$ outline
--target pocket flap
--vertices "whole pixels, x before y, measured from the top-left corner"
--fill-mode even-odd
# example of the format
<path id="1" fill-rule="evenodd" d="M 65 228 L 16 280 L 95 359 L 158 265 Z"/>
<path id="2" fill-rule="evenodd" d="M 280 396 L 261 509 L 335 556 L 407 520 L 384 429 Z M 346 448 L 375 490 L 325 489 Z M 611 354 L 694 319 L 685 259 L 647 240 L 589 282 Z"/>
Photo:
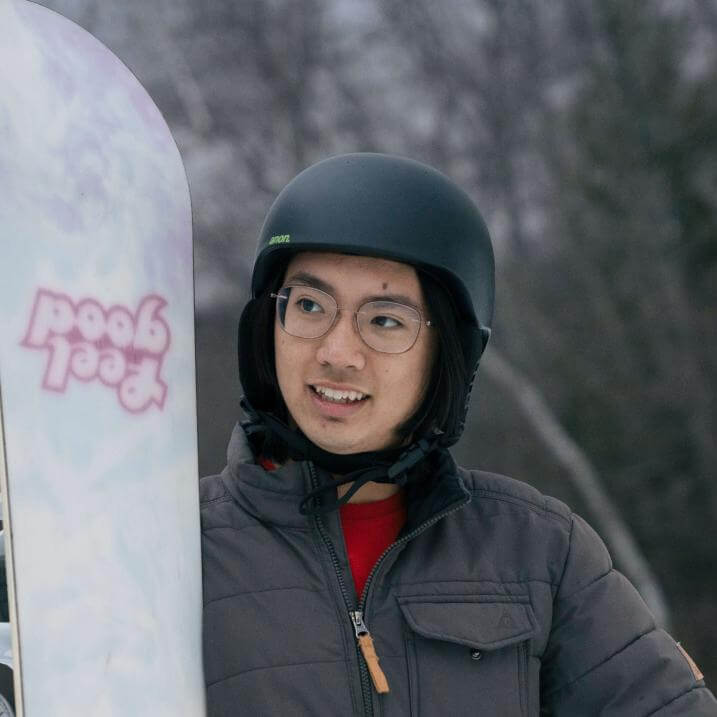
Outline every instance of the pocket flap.
<path id="1" fill-rule="evenodd" d="M 536 634 L 536 624 L 531 605 L 525 600 L 493 596 L 401 596 L 397 598 L 404 617 L 413 631 L 426 638 L 452 642 L 483 650 L 492 650 L 529 639 Z"/>

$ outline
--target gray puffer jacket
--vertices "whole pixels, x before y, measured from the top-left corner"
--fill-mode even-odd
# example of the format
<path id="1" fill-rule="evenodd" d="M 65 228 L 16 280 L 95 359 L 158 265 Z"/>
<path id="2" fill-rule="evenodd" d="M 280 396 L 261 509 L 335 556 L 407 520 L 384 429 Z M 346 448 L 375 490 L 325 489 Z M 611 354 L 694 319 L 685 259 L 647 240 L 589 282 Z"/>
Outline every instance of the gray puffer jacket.
<path id="1" fill-rule="evenodd" d="M 271 473 L 254 464 L 240 428 L 235 430 L 230 447 L 229 465 L 222 474 L 201 480 L 204 588 L 204 657 L 209 717 L 281 715 L 333 716 L 370 715 L 389 717 L 452 715 L 524 716 L 528 715 L 658 717 L 678 715 L 717 715 L 717 702 L 671 637 L 658 628 L 634 587 L 612 567 L 606 548 L 588 525 L 562 504 L 517 481 L 483 472 L 461 470 L 408 495 L 408 525 L 375 567 L 361 599 L 357 602 L 337 512 L 317 519 L 302 516 L 297 509 L 301 497 L 321 478 L 312 464 L 295 462 Z M 372 685 L 364 658 L 357 648 L 354 624 L 357 610 L 370 632 L 391 692 L 379 695 Z"/>

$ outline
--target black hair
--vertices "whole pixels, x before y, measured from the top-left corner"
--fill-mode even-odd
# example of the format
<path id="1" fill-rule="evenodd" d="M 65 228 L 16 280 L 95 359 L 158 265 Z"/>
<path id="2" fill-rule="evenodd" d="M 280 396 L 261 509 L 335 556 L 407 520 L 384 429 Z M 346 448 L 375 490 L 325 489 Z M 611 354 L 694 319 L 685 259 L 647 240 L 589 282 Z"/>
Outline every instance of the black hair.
<path id="1" fill-rule="evenodd" d="M 447 291 L 434 277 L 419 269 L 417 273 L 425 304 L 428 308 L 431 324 L 428 330 L 436 332 L 436 343 L 430 380 L 421 403 L 415 413 L 397 429 L 401 439 L 412 435 L 423 436 L 439 431 L 448 437 L 460 434 L 469 382 L 469 375 L 459 334 L 457 311 Z"/>
<path id="2" fill-rule="evenodd" d="M 422 400 L 416 412 L 396 429 L 400 442 L 412 436 L 426 436 L 438 431 L 449 437 L 460 433 L 465 404 L 467 397 L 469 376 L 459 335 L 457 313 L 449 294 L 437 280 L 418 268 L 417 274 L 432 325 L 421 329 L 437 332 L 431 375 Z M 253 357 L 256 382 L 256 394 L 248 397 L 254 408 L 270 413 L 286 424 L 289 419 L 288 410 L 281 394 L 275 368 L 274 333 L 275 300 L 271 297 L 281 286 L 285 272 L 284 267 L 275 272 L 275 277 L 261 296 L 251 302 L 247 308 L 249 325 L 253 326 L 249 346 L 240 346 L 240 351 L 250 351 Z M 288 449 L 284 441 L 268 430 L 260 452 L 280 463 L 287 459 Z"/>

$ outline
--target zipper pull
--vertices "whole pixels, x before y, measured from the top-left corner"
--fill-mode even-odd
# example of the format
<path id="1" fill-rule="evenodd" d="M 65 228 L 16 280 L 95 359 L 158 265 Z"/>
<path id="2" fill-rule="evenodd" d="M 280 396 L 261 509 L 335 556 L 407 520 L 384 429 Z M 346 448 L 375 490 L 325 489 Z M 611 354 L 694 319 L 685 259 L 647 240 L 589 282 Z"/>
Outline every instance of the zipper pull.
<path id="1" fill-rule="evenodd" d="M 363 620 L 363 614 L 360 610 L 350 613 L 359 647 L 368 667 L 372 681 L 377 693 L 384 694 L 389 692 L 389 687 L 386 677 L 379 664 L 379 659 L 376 653 L 373 640 Z"/>

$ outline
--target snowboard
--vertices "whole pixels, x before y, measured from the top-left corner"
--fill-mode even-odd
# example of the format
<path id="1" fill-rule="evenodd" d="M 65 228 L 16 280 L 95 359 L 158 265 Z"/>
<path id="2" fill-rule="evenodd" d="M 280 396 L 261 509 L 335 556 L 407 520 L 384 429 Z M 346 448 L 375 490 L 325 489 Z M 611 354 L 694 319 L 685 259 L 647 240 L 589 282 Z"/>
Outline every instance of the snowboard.
<path id="1" fill-rule="evenodd" d="M 200 717 L 205 714 L 201 656 L 201 599 L 194 352 L 192 223 L 188 185 L 180 155 L 164 119 L 137 79 L 109 50 L 83 29 L 55 12 L 25 0 L 1 0 L 0 9 L 0 476 L 2 480 L 4 544 L 9 597 L 11 659 L 16 713 L 28 717 Z"/>

